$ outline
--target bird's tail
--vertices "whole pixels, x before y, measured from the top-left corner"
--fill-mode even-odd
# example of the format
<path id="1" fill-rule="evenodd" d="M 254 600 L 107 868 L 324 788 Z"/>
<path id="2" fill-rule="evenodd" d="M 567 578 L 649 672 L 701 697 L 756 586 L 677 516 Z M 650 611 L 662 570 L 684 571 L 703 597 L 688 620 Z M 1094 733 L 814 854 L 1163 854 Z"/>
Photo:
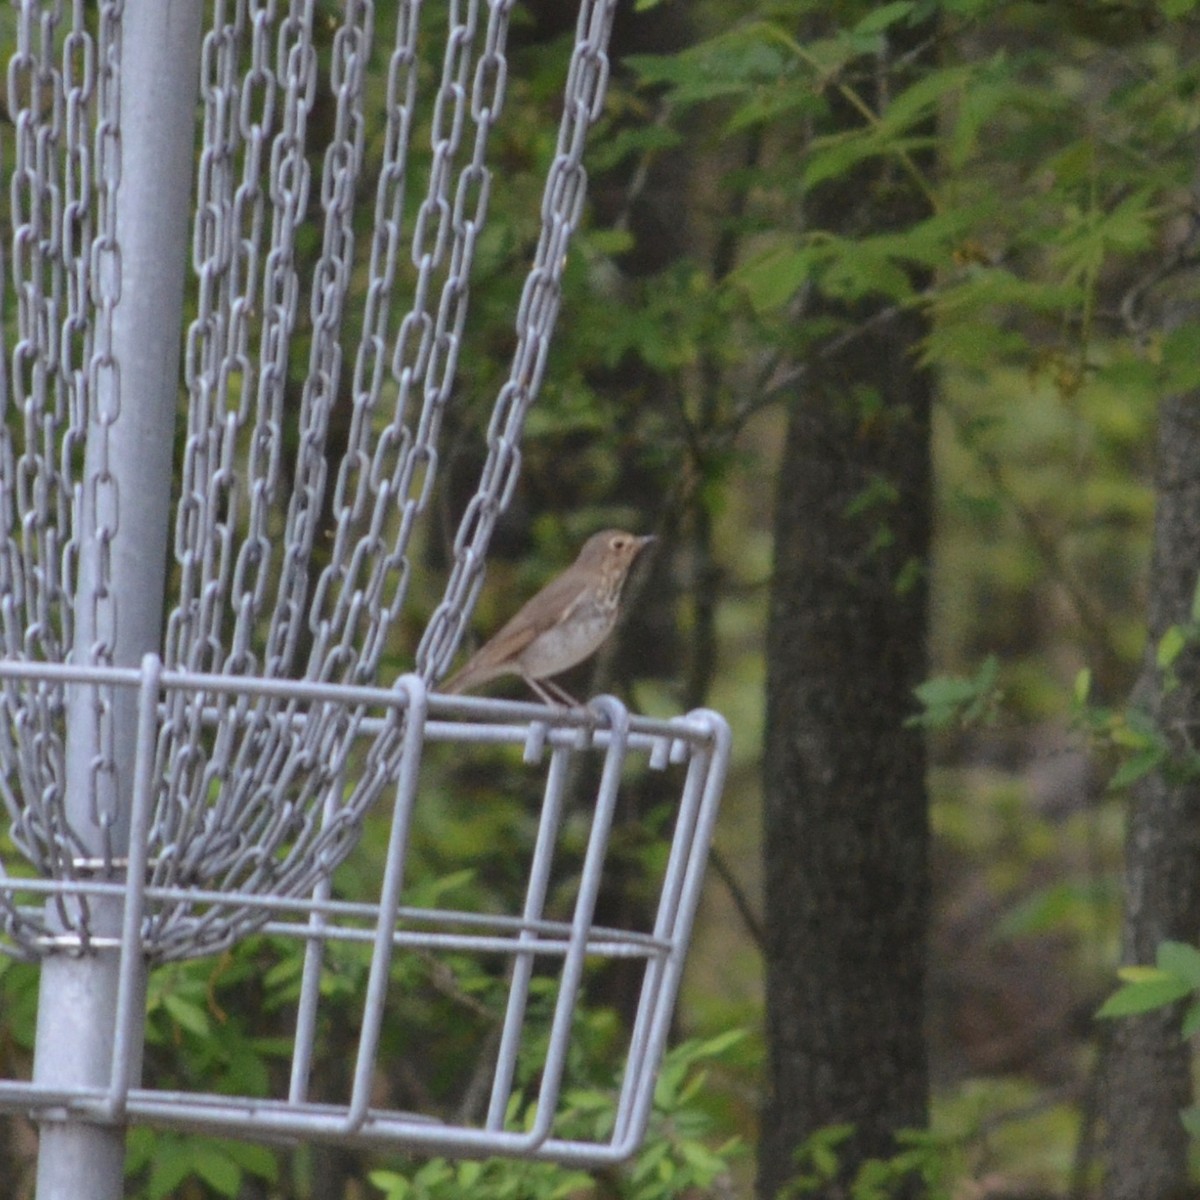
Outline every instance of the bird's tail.
<path id="1" fill-rule="evenodd" d="M 462 667 L 438 685 L 438 691 L 444 694 L 462 694 L 494 677 L 498 673 L 479 662 L 478 656 L 474 656 Z"/>

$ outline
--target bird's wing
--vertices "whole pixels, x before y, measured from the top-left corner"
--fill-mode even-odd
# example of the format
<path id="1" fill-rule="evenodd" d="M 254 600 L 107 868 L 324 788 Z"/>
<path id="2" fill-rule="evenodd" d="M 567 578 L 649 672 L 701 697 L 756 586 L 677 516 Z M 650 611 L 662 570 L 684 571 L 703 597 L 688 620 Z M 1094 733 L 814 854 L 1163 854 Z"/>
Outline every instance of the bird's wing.
<path id="1" fill-rule="evenodd" d="M 569 572 L 552 581 L 521 608 L 461 669 L 442 684 L 441 691 L 454 692 L 486 681 L 510 669 L 507 665 L 527 647 L 539 633 L 551 626 L 536 618 L 536 612 L 558 611 L 558 624 L 573 611 L 585 594 L 585 589 Z"/>

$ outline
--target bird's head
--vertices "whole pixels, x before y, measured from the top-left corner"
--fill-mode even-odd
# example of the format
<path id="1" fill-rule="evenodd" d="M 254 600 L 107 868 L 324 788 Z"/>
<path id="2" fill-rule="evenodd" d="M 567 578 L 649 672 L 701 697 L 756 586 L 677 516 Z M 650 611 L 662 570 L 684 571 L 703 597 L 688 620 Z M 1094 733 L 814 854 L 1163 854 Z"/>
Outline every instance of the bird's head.
<path id="1" fill-rule="evenodd" d="M 577 562 L 581 565 L 594 564 L 624 574 L 629 568 L 642 550 L 655 539 L 653 535 L 640 536 L 621 530 L 605 530 L 591 536 L 581 549 Z"/>

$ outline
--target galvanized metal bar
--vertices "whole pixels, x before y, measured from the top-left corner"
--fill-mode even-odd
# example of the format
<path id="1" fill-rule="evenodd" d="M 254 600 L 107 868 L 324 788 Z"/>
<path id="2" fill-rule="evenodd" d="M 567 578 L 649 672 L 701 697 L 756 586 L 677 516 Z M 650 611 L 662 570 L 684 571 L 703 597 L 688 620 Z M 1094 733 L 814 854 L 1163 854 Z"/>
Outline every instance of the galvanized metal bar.
<path id="1" fill-rule="evenodd" d="M 120 948 L 112 1070 L 109 1092 L 109 1117 L 115 1122 L 123 1118 L 128 1088 L 140 1078 L 142 1051 L 142 1030 L 145 1017 L 146 966 L 142 935 L 148 860 L 148 836 L 151 822 L 154 787 L 153 775 L 162 661 L 157 655 L 147 654 L 142 663 L 142 683 L 138 697 L 135 759 Z"/>
<path id="2" fill-rule="evenodd" d="M 603 867 L 625 759 L 625 742 L 629 720 L 627 708 L 615 697 L 606 695 L 595 698 L 589 706 L 607 725 L 611 739 L 606 753 L 593 814 L 592 825 L 582 866 L 571 931 L 571 943 L 564 960 L 538 1095 L 537 1117 L 526 1135 L 526 1144 L 531 1148 L 538 1146 L 549 1136 L 556 1113 L 558 1095 L 566 1062 L 574 1013 L 582 977 L 590 930 L 603 873 Z"/>
<path id="3" fill-rule="evenodd" d="M 525 923 L 517 939 L 518 946 L 542 947 L 539 936 L 530 923 L 542 918 L 558 834 L 561 824 L 566 781 L 571 755 L 566 747 L 558 747 L 552 753 L 545 786 L 542 810 L 531 866 L 522 918 Z M 516 1067 L 535 956 L 532 950 L 518 951 L 512 961 L 508 998 L 486 1119 L 486 1129 L 502 1130 Z"/>
<path id="4" fill-rule="evenodd" d="M 695 832 L 710 765 L 710 755 L 705 749 L 692 754 L 677 817 L 671 851 L 665 872 L 655 922 L 655 935 L 664 938 L 667 944 L 676 921 L 687 864 L 695 850 Z M 665 958 L 648 959 L 633 1027 L 612 1140 L 618 1143 L 628 1138 L 634 1116 L 633 1097 L 640 1095 L 648 1077 L 652 1085 L 656 1064 L 651 1055 L 651 1036 L 655 1014 L 660 1004 L 665 975 Z"/>
<path id="5" fill-rule="evenodd" d="M 376 1053 L 388 987 L 395 922 L 405 872 L 408 840 L 422 757 L 424 723 L 426 715 L 425 684 L 419 676 L 407 675 L 398 680 L 395 687 L 407 696 L 403 749 L 387 851 L 384 879 L 381 887 L 374 947 L 367 985 L 349 1109 L 343 1127 L 347 1134 L 361 1127 L 369 1108 Z"/>
<path id="6" fill-rule="evenodd" d="M 692 852 L 681 858 L 677 868 L 683 869 L 683 879 L 669 921 L 663 920 L 664 928 L 669 924 L 672 949 L 662 969 L 661 991 L 641 1050 L 642 1062 L 648 1066 L 636 1094 L 623 1098 L 627 1105 L 621 1136 L 614 1134 L 613 1149 L 620 1159 L 627 1158 L 637 1150 L 648 1122 L 653 1098 L 654 1074 L 665 1047 L 683 970 L 685 955 L 698 903 L 731 747 L 731 732 L 725 718 L 711 710 L 700 710 L 692 714 L 708 723 L 712 738 L 712 750 L 703 755 L 706 767 L 701 778 L 702 791 L 692 839 Z"/>
<path id="7" fill-rule="evenodd" d="M 328 918 L 322 907 L 331 899 L 333 877 L 326 875 L 321 878 L 313 892 L 313 905 L 309 917 L 299 997 L 297 1003 L 296 1033 L 294 1039 L 288 1097 L 291 1104 L 300 1104 L 306 1100 L 313 1056 L 320 996 L 320 980 L 326 939 L 323 935 L 328 925 Z M 340 786 L 326 797 L 322 820 L 327 824 L 333 819 L 340 791 Z"/>

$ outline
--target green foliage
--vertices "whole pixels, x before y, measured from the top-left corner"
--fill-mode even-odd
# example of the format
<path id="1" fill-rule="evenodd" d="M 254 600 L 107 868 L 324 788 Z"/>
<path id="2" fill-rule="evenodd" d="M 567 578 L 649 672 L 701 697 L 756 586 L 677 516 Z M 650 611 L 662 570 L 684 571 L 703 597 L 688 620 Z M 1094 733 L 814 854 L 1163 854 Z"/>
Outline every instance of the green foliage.
<path id="1" fill-rule="evenodd" d="M 1200 645 L 1200 580 L 1198 580 L 1191 605 L 1190 618 L 1186 623 L 1170 625 L 1159 640 L 1155 657 L 1156 665 L 1163 674 L 1162 691 L 1166 695 L 1180 686 L 1178 670 L 1179 661 L 1184 652 Z"/>
<path id="2" fill-rule="evenodd" d="M 1181 942 L 1165 941 L 1158 948 L 1155 966 L 1129 966 L 1119 969 L 1118 976 L 1124 981 L 1122 986 L 1109 997 L 1097 1012 L 1098 1017 L 1113 1018 L 1140 1014 L 1172 1005 L 1193 993 L 1200 995 L 1200 950 Z M 1183 1018 L 1182 1033 L 1187 1038 L 1200 1029 L 1200 998 L 1187 1009 Z"/>
<path id="3" fill-rule="evenodd" d="M 136 1194 L 150 1200 L 160 1200 L 178 1194 L 187 1181 L 205 1184 L 216 1196 L 237 1198 L 248 1180 L 259 1180 L 272 1185 L 278 1181 L 279 1171 L 275 1153 L 265 1148 L 247 1143 L 133 1127 L 127 1138 L 126 1170 L 129 1175 L 144 1178 L 144 1184 Z"/>
<path id="4" fill-rule="evenodd" d="M 917 698 L 924 707 L 924 712 L 908 720 L 910 725 L 935 730 L 970 727 L 993 719 L 1002 697 L 998 684 L 999 662 L 993 654 L 985 659 L 974 676 L 970 678 L 944 676 L 931 679 L 915 688 Z"/>
<path id="5" fill-rule="evenodd" d="M 1083 879 L 1071 879 L 1035 889 L 1012 906 L 996 928 L 996 935 L 1002 939 L 1071 932 L 1084 937 L 1095 928 L 1099 915 L 1115 911 L 1119 897 L 1115 881 L 1108 877 Z"/>
<path id="6" fill-rule="evenodd" d="M 1115 709 L 1091 703 L 1092 679 L 1090 671 L 1085 669 L 1077 675 L 1072 696 L 1072 716 L 1078 727 L 1086 731 L 1096 746 L 1115 753 L 1119 763 L 1108 781 L 1113 791 L 1125 788 L 1157 770 L 1174 781 L 1200 778 L 1200 754 L 1189 741 L 1169 738 L 1167 729 L 1146 709 L 1135 704 Z M 1189 621 L 1169 626 L 1159 639 L 1155 649 L 1154 662 L 1160 674 L 1158 693 L 1166 697 L 1181 687 L 1180 670 L 1182 656 L 1200 646 L 1200 589 L 1199 585 L 1193 597 Z"/>
<path id="7" fill-rule="evenodd" d="M 1167 940 L 1158 945 L 1154 966 L 1133 965 L 1120 968 L 1117 973 L 1123 984 L 1107 998 L 1095 1014 L 1100 1018 L 1113 1019 L 1134 1017 L 1179 1005 L 1190 997 L 1190 1002 L 1182 1007 L 1179 1036 L 1187 1040 L 1200 1032 L 1200 950 L 1190 944 Z M 1200 1139 L 1200 1105 L 1183 1110 L 1180 1115 L 1181 1122 L 1193 1139 Z"/>
<path id="8" fill-rule="evenodd" d="M 716 1123 L 697 1103 L 707 1081 L 707 1066 L 731 1055 L 745 1037 L 743 1031 L 731 1031 L 713 1038 L 688 1040 L 668 1051 L 656 1089 L 647 1140 L 632 1162 L 603 1181 L 586 1172 L 549 1163 L 494 1158 L 478 1162 L 454 1162 L 438 1157 L 406 1170 L 382 1169 L 371 1172 L 369 1180 L 389 1200 L 466 1200 L 483 1195 L 519 1200 L 557 1200 L 564 1197 L 614 1196 L 629 1200 L 669 1200 L 707 1190 L 728 1173 L 731 1161 L 744 1151 L 739 1138 L 727 1136 L 714 1146 Z M 608 1088 L 580 1088 L 571 1090 L 557 1136 L 595 1139 L 609 1134 L 617 1080 Z M 534 1108 L 515 1105 L 513 1115 L 527 1126 L 536 1118 Z"/>
<path id="9" fill-rule="evenodd" d="M 33 964 L 21 962 L 0 954 L 0 1010 L 3 1014 L 3 1029 L 5 1040 L 27 1052 L 32 1051 L 35 1037 L 39 973 Z"/>
<path id="10" fill-rule="evenodd" d="M 1077 676 L 1073 693 L 1072 713 L 1076 724 L 1086 732 L 1097 748 L 1110 751 L 1118 763 L 1107 781 L 1110 790 L 1116 791 L 1127 788 L 1154 771 L 1164 769 L 1171 760 L 1171 748 L 1165 735 L 1145 709 L 1135 706 L 1112 708 L 1090 703 L 1091 677 L 1086 669 Z"/>
<path id="11" fill-rule="evenodd" d="M 848 1183 L 839 1181 L 843 1170 L 841 1148 L 854 1134 L 853 1124 L 838 1124 L 814 1131 L 795 1152 L 796 1173 L 778 1193 L 776 1200 L 797 1200 L 804 1196 L 828 1194 L 832 1187 L 852 1200 L 886 1200 L 911 1194 L 915 1182 L 920 1181 L 921 1195 L 928 1200 L 947 1200 L 954 1193 L 951 1184 L 958 1159 L 949 1143 L 925 1131 L 901 1131 L 896 1134 L 897 1152 L 887 1159 L 869 1159 L 861 1163 Z"/>

